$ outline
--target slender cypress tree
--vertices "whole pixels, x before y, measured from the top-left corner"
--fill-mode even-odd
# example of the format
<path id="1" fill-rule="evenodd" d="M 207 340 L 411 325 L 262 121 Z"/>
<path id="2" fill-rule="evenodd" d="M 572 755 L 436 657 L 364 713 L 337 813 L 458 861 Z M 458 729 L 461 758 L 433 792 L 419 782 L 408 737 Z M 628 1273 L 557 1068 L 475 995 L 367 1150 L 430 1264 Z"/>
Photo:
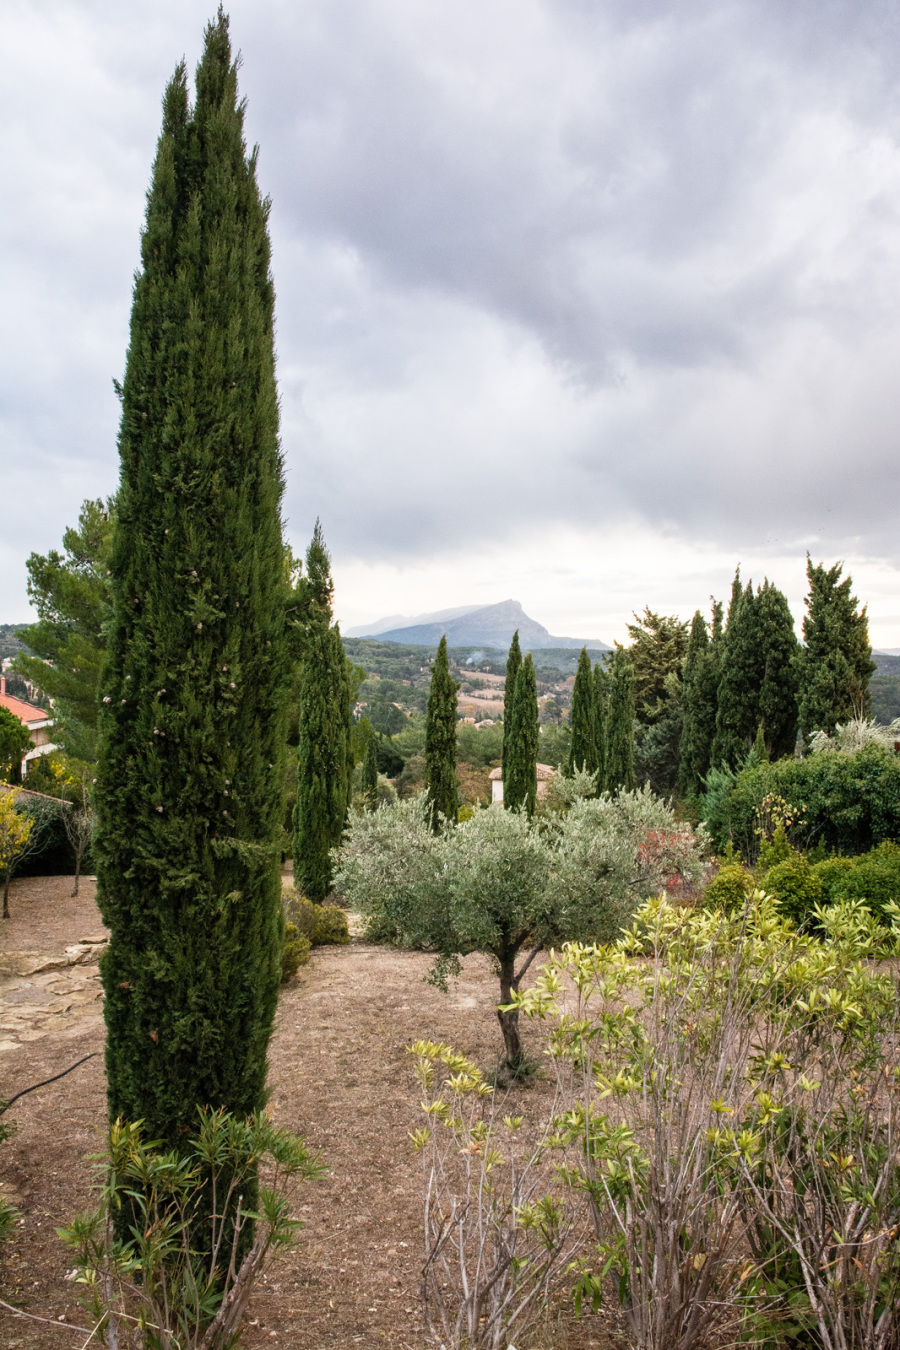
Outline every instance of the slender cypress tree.
<path id="1" fill-rule="evenodd" d="M 586 648 L 582 648 L 578 662 L 573 693 L 571 715 L 571 745 L 568 766 L 569 776 L 577 770 L 596 771 L 596 743 L 593 699 L 594 693 L 592 667 Z"/>
<path id="2" fill-rule="evenodd" d="M 682 696 L 682 733 L 679 758 L 679 790 L 687 796 L 698 792 L 700 776 L 696 767 L 698 731 L 698 713 L 700 673 L 709 650 L 709 636 L 706 623 L 699 609 L 693 616 L 684 664 Z"/>
<path id="3" fill-rule="evenodd" d="M 98 900 L 112 937 L 102 965 L 107 1031 L 106 1062 L 110 1116 L 144 1121 L 145 1136 L 178 1148 L 204 1104 L 245 1116 L 265 1104 L 266 1057 L 280 982 L 282 931 L 279 835 L 282 805 L 287 679 L 280 502 L 282 483 L 273 341 L 273 303 L 267 213 L 256 182 L 256 152 L 247 155 L 226 17 L 221 12 L 207 30 L 192 109 L 183 64 L 168 85 L 134 291 L 120 430 L 121 481 L 110 563 L 112 609 L 107 660 L 101 683 L 100 753 L 96 791 Z"/>
<path id="4" fill-rule="evenodd" d="M 442 635 L 432 671 L 431 683 L 426 712 L 425 751 L 426 766 L 425 781 L 431 807 L 432 826 L 436 833 L 440 828 L 440 816 L 451 822 L 456 822 L 458 810 L 458 785 L 456 775 L 457 686 L 450 673 L 446 637 Z"/>
<path id="5" fill-rule="evenodd" d="M 597 796 L 605 789 L 607 769 L 607 728 L 608 676 L 601 662 L 597 662 L 594 666 L 592 678 L 593 730 L 594 754 L 592 772 L 597 772 Z"/>
<path id="6" fill-rule="evenodd" d="M 507 659 L 504 689 L 504 714 L 501 759 L 504 800 L 506 795 L 507 769 L 511 748 L 517 737 L 514 725 L 515 707 L 515 688 L 517 676 L 522 663 L 522 658 L 517 629 L 513 636 Z"/>
<path id="7" fill-rule="evenodd" d="M 694 616 L 685 667 L 683 691 L 683 730 L 679 769 L 679 790 L 686 795 L 693 795 L 701 790 L 710 767 L 712 747 L 715 737 L 721 648 L 723 636 L 723 604 L 713 598 L 709 631 L 699 612 Z"/>
<path id="8" fill-rule="evenodd" d="M 758 700 L 760 722 L 763 732 L 766 758 L 775 759 L 792 754 L 796 741 L 798 718 L 798 668 L 799 646 L 794 630 L 793 618 L 786 598 L 782 592 L 766 579 L 756 598 L 756 637 L 763 663 L 762 678 Z"/>
<path id="9" fill-rule="evenodd" d="M 711 758 L 715 766 L 737 767 L 749 751 L 762 723 L 767 754 L 776 757 L 790 753 L 795 742 L 797 719 L 797 685 L 796 668 L 798 647 L 787 599 L 767 578 L 755 594 L 750 582 L 732 602 L 722 649 L 715 737 Z"/>
<path id="10" fill-rule="evenodd" d="M 842 563 L 837 563 L 827 571 L 822 564 L 815 567 L 807 555 L 807 573 L 810 589 L 805 603 L 808 611 L 803 622 L 805 649 L 800 662 L 801 694 L 799 720 L 805 737 L 820 729 L 832 735 L 837 723 L 869 713 L 869 680 L 876 667 L 871 658 L 866 607 L 858 610 L 856 597 L 851 594 L 852 579 L 849 575 L 841 582 Z"/>
<path id="11" fill-rule="evenodd" d="M 764 675 L 765 659 L 758 642 L 756 602 L 751 583 L 742 588 L 737 571 L 722 648 L 717 704 L 716 731 L 711 757 L 714 766 L 736 767 L 747 754 L 755 737 L 760 717 L 759 693 Z"/>
<path id="12" fill-rule="evenodd" d="M 517 675 L 514 696 L 515 713 L 513 722 L 515 737 L 509 752 L 509 761 L 504 789 L 504 803 L 508 810 L 524 807 L 529 816 L 533 815 L 536 803 L 537 783 L 536 769 L 539 738 L 539 723 L 536 676 L 531 653 L 527 653 Z"/>
<path id="13" fill-rule="evenodd" d="M 293 818 L 293 854 L 295 886 L 314 903 L 323 903 L 331 888 L 331 850 L 340 844 L 349 805 L 353 764 L 350 741 L 352 720 L 350 672 L 337 625 L 331 624 L 333 588 L 330 559 L 318 520 L 306 556 L 306 573 L 297 586 L 298 614 L 293 631 L 302 651 L 298 711 L 298 762 L 297 795 Z"/>
<path id="14" fill-rule="evenodd" d="M 311 626 L 301 672 L 299 712 L 298 789 L 293 819 L 293 857 L 295 885 L 300 892 L 315 903 L 323 903 L 331 888 L 331 850 L 340 844 L 348 810 L 352 760 L 350 745 L 351 715 L 348 665 L 337 625 L 327 627 Z"/>
<path id="15" fill-rule="evenodd" d="M 378 779 L 377 758 L 374 733 L 369 738 L 367 744 L 365 758 L 363 763 L 362 786 L 368 810 L 373 811 L 378 807 Z"/>
<path id="16" fill-rule="evenodd" d="M 607 743 L 606 790 L 612 793 L 633 790 L 635 783 L 634 760 L 634 729 L 635 709 L 634 672 L 625 648 L 617 647 L 611 663 L 607 725 Z"/>

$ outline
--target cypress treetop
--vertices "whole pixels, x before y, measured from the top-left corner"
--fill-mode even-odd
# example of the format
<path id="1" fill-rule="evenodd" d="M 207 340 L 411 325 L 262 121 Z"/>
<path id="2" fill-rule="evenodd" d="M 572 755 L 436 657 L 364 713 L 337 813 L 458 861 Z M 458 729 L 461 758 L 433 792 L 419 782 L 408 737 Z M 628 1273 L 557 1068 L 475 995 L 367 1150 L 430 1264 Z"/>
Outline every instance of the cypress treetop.
<path id="1" fill-rule="evenodd" d="M 118 513 L 110 556 L 111 622 L 101 693 L 100 755 L 96 790 L 98 901 L 112 937 L 103 962 L 109 1115 L 144 1122 L 145 1135 L 175 1148 L 194 1129 L 199 1104 L 247 1116 L 265 1104 L 266 1055 L 279 989 L 282 935 L 280 848 L 287 669 L 280 509 L 282 477 L 273 345 L 273 303 L 266 204 L 256 184 L 256 152 L 247 155 L 227 20 L 221 11 L 207 30 L 191 108 L 184 66 L 178 67 L 164 97 L 162 126 L 148 199 L 122 395 Z"/>
<path id="2" fill-rule="evenodd" d="M 431 807 L 432 828 L 436 831 L 440 830 L 440 817 L 455 823 L 458 812 L 458 787 L 456 775 L 457 686 L 450 672 L 446 638 L 445 634 L 440 641 L 432 672 L 430 689 L 426 712 L 425 747 L 425 782 Z"/>

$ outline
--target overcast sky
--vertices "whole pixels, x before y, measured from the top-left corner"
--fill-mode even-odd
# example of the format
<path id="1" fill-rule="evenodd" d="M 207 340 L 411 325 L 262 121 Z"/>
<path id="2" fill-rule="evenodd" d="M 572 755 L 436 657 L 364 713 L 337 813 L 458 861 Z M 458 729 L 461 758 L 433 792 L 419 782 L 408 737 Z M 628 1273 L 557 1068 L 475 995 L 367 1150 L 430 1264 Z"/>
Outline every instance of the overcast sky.
<path id="1" fill-rule="evenodd" d="M 766 574 L 787 592 L 800 628 L 807 548 L 816 561 L 846 560 L 878 647 L 900 647 L 900 11 L 895 0 L 252 0 L 233 0 L 230 10 L 251 139 L 260 143 L 260 181 L 271 197 L 288 537 L 303 548 L 319 515 L 333 554 L 339 616 L 348 626 L 384 615 L 514 598 L 555 633 L 613 640 L 643 605 L 684 616 L 728 591 L 735 564 L 760 583 Z M 115 377 L 122 376 L 133 273 L 164 84 L 182 54 L 194 69 L 214 1 L 0 0 L 3 212 L 0 222 L 0 420 L 0 622 L 28 620 L 24 560 L 57 545 L 84 498 L 109 494 L 117 485 Z"/>

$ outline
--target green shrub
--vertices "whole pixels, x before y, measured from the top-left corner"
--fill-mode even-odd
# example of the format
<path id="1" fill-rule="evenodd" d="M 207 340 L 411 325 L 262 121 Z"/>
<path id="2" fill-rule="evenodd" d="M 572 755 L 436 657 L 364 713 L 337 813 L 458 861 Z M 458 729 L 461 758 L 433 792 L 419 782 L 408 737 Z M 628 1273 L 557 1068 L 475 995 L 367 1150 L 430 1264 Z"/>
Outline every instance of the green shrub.
<path id="1" fill-rule="evenodd" d="M 745 856 L 754 856 L 758 840 L 755 835 L 760 807 L 769 794 L 778 794 L 798 812 L 805 807 L 802 836 L 792 837 L 793 843 L 811 847 L 820 841 L 835 852 L 850 855 L 864 854 L 883 842 L 900 837 L 900 757 L 881 746 L 870 743 L 855 755 L 826 751 L 801 760 L 788 758 L 742 770 L 729 783 L 729 775 L 708 774 L 703 816 L 718 851 L 731 839 Z"/>
<path id="2" fill-rule="evenodd" d="M 844 879 L 854 868 L 854 859 L 841 855 L 832 855 L 817 861 L 809 854 L 809 860 L 812 864 L 816 873 L 822 882 L 828 903 L 845 895 Z"/>
<path id="3" fill-rule="evenodd" d="M 803 925 L 809 918 L 815 905 L 822 903 L 825 898 L 825 890 L 821 879 L 814 868 L 805 857 L 797 854 L 766 870 L 760 881 L 760 889 L 771 895 L 778 901 L 782 913 L 796 924 Z"/>
<path id="4" fill-rule="evenodd" d="M 285 924 L 281 980 L 282 984 L 287 983 L 301 966 L 307 964 L 310 958 L 312 944 L 307 936 L 301 933 L 295 923 L 288 920 Z"/>
<path id="5" fill-rule="evenodd" d="M 718 908 L 731 915 L 741 910 L 754 887 L 754 882 L 750 873 L 740 863 L 728 863 L 721 867 L 716 875 L 706 887 L 703 896 L 703 905 L 708 908 Z"/>
<path id="6" fill-rule="evenodd" d="M 832 904 L 841 899 L 857 899 L 865 901 L 872 913 L 880 919 L 884 914 L 886 905 L 900 899 L 900 846 L 889 840 L 867 853 L 854 858 L 835 856 L 814 865 L 814 869 L 824 888 L 826 903 Z"/>

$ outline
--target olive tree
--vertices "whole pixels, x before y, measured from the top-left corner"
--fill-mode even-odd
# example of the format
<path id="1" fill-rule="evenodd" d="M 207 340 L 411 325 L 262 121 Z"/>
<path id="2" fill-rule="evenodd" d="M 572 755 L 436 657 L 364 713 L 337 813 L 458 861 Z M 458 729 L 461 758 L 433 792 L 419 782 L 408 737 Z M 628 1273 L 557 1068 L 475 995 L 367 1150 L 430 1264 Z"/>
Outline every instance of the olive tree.
<path id="1" fill-rule="evenodd" d="M 499 982 L 498 1012 L 507 1064 L 515 1071 L 524 1064 L 516 1009 L 507 1008 L 539 952 L 567 941 L 612 941 L 639 901 L 681 878 L 693 879 L 700 867 L 698 841 L 688 827 L 677 822 L 669 806 L 645 789 L 613 798 L 576 799 L 565 814 L 530 820 L 525 812 L 484 808 L 456 829 L 440 836 L 433 834 L 426 795 L 374 812 L 353 812 L 335 871 L 334 889 L 367 918 L 370 937 L 437 952 L 428 980 L 442 988 L 459 970 L 460 957 L 477 951 L 491 957 Z"/>

